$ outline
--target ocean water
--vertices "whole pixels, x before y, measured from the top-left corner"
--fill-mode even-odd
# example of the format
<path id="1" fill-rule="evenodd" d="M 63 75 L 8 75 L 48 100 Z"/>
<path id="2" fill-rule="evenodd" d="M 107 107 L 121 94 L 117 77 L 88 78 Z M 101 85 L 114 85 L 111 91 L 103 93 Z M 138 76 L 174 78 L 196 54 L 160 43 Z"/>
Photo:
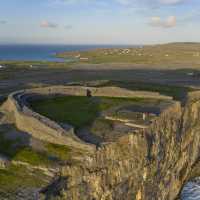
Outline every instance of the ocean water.
<path id="1" fill-rule="evenodd" d="M 18 60 L 29 61 L 47 61 L 64 62 L 65 60 L 60 58 L 56 58 L 54 54 L 67 51 L 81 51 L 93 49 L 98 48 L 122 47 L 127 47 L 129 46 L 115 45 L 116 46 L 110 45 L 1 45 L 0 43 L 0 60 L 10 60 L 15 61 L 13 60 L 20 61 Z"/>
<path id="2" fill-rule="evenodd" d="M 200 200 L 200 177 L 198 178 L 197 178 L 189 182 L 184 186 L 182 191 L 181 194 L 181 200 Z"/>

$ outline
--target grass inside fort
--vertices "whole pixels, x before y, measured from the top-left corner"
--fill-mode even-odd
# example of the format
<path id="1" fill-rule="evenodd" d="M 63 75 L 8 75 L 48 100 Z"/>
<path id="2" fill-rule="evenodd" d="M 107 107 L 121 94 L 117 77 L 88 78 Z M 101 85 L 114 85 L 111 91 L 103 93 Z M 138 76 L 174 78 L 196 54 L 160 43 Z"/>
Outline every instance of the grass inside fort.
<path id="1" fill-rule="evenodd" d="M 95 97 L 89 98 L 85 96 L 66 96 L 64 97 L 58 97 L 51 99 L 45 99 L 32 102 L 31 103 L 32 108 L 37 112 L 45 116 L 49 117 L 49 118 L 58 122 L 64 123 L 68 123 L 72 125 L 77 129 L 90 124 L 91 123 L 98 117 L 101 112 L 115 106 L 127 105 L 127 103 L 137 104 L 146 103 L 144 102 L 156 101 L 154 100 L 139 98 L 122 98 L 100 97 Z"/>

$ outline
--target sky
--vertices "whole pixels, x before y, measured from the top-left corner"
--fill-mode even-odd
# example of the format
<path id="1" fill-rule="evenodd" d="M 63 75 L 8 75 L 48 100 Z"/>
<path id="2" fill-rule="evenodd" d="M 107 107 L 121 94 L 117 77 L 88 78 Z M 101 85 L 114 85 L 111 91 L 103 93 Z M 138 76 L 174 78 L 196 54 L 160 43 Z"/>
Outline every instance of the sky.
<path id="1" fill-rule="evenodd" d="M 200 0 L 27 0 L 2 0 L 0 7 L 0 44 L 8 43 L 51 44 L 139 44 L 153 44 L 173 42 L 200 42 Z"/>

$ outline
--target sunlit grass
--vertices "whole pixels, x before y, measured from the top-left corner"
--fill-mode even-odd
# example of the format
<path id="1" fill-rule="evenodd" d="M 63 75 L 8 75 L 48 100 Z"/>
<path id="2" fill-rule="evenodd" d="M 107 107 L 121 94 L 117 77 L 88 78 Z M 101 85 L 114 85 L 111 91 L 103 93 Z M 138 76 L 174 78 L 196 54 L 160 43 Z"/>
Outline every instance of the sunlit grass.
<path id="1" fill-rule="evenodd" d="M 114 106 L 117 106 L 121 104 L 130 103 L 135 103 L 144 101 L 144 99 L 140 98 L 121 98 L 101 97 L 98 98 L 96 97 L 89 98 L 85 96 L 67 96 L 63 97 L 58 97 L 51 99 L 45 99 L 32 102 L 31 103 L 32 108 L 37 112 L 45 116 L 49 117 L 49 118 L 58 122 L 67 123 L 72 125 L 77 129 L 90 124 L 98 117 L 101 111 L 108 109 Z"/>

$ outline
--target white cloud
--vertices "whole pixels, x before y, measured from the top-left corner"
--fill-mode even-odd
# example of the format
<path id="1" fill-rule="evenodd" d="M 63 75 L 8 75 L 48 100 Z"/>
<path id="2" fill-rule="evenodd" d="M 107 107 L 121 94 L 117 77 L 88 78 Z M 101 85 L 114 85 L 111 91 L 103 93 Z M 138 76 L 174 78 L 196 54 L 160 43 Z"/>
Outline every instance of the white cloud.
<path id="1" fill-rule="evenodd" d="M 4 20 L 0 20 L 0 24 L 6 24 L 8 22 Z"/>
<path id="2" fill-rule="evenodd" d="M 162 4 L 166 4 L 171 5 L 169 4 L 173 5 L 171 4 L 177 4 L 182 2 L 185 0 L 160 0 L 158 1 Z"/>
<path id="3" fill-rule="evenodd" d="M 136 4 L 141 3 L 152 5 L 160 4 L 167 5 L 172 5 L 184 2 L 185 1 L 187 0 L 114 0 L 117 2 L 123 5 L 129 5 L 133 4 L 132 5 Z"/>
<path id="4" fill-rule="evenodd" d="M 130 5 L 146 4 L 149 5 L 156 5 L 160 4 L 167 5 L 172 5 L 184 2 L 190 0 L 114 0 L 115 2 L 125 6 Z M 56 5 L 54 4 L 60 5 L 58 4 L 62 5 L 66 4 L 67 5 L 72 4 L 89 3 L 97 3 L 101 1 L 93 0 L 49 0 L 50 3 Z"/>
<path id="5" fill-rule="evenodd" d="M 155 16 L 151 18 L 150 23 L 151 26 L 158 27 L 171 28 L 176 26 L 177 22 L 177 20 L 175 16 L 170 16 L 166 18 L 168 19 L 161 19 L 161 17 L 157 16 Z"/>
<path id="6" fill-rule="evenodd" d="M 123 5 L 129 5 L 134 2 L 130 0 L 116 0 L 117 2 Z"/>
<path id="7" fill-rule="evenodd" d="M 58 5 L 62 6 L 66 5 L 81 4 L 92 4 L 97 5 L 102 4 L 106 5 L 113 4 L 111 3 L 114 2 L 122 6 L 129 7 L 127 6 L 136 7 L 141 7 L 139 6 L 146 7 L 144 6 L 149 7 L 166 6 L 174 5 L 189 1 L 190 0 L 111 0 L 113 1 L 112 2 L 106 1 L 90 0 L 48 0 L 49 4 L 53 6 Z"/>
<path id="8" fill-rule="evenodd" d="M 50 28 L 54 29 L 59 28 L 57 27 L 68 29 L 66 30 L 70 30 L 74 27 L 73 26 L 69 24 L 65 26 L 57 24 L 57 23 L 52 22 L 45 20 L 40 23 L 40 27 L 45 28 Z"/>
<path id="9" fill-rule="evenodd" d="M 51 5 L 62 5 L 60 6 L 65 5 L 69 5 L 82 3 L 95 2 L 95 0 L 51 0 L 49 1 Z"/>
<path id="10" fill-rule="evenodd" d="M 58 24 L 44 20 L 44 21 L 41 22 L 40 27 L 45 28 L 57 28 L 58 26 Z"/>
<path id="11" fill-rule="evenodd" d="M 71 30 L 73 28 L 72 25 L 66 25 L 64 28 L 68 30 Z"/>

